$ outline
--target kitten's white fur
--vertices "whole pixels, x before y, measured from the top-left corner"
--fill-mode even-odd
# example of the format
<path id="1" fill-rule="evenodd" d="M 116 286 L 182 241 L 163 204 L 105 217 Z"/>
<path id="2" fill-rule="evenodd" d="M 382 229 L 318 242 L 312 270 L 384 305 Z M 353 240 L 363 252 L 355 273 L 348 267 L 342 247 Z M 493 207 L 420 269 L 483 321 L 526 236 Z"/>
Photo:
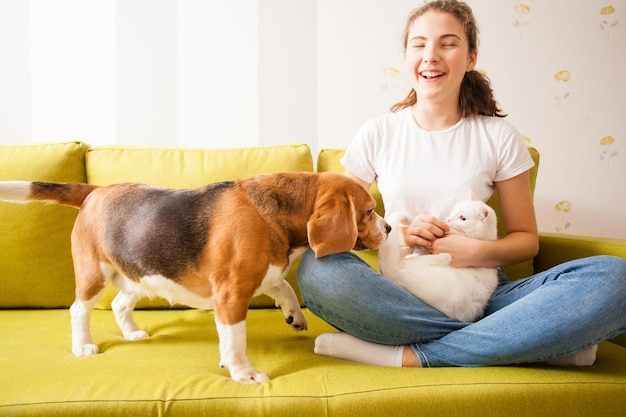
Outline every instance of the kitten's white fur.
<path id="1" fill-rule="evenodd" d="M 472 267 L 456 268 L 450 266 L 451 256 L 447 253 L 435 254 L 423 254 L 415 253 L 413 248 L 403 246 L 402 235 L 398 232 L 402 225 L 406 226 L 410 223 L 403 215 L 395 213 L 387 221 L 393 227 L 390 235 L 379 251 L 379 259 L 381 271 L 385 276 L 428 304 L 449 316 L 465 322 L 472 322 L 480 319 L 489 300 L 498 283 L 497 268 Z M 459 233 L 472 238 L 487 240 L 497 240 L 497 219 L 494 211 L 482 201 L 465 200 L 456 204 L 446 221 L 450 226 L 450 233 Z"/>

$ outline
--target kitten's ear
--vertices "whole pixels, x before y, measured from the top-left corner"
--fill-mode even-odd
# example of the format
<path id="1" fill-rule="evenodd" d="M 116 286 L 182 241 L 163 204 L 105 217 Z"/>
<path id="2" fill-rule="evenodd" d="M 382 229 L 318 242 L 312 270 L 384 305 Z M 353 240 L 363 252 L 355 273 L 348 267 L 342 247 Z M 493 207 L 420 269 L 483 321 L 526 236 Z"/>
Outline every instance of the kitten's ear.
<path id="1" fill-rule="evenodd" d="M 480 207 L 478 210 L 478 213 L 482 222 L 485 224 L 489 216 L 489 211 L 488 209 L 484 207 Z"/>

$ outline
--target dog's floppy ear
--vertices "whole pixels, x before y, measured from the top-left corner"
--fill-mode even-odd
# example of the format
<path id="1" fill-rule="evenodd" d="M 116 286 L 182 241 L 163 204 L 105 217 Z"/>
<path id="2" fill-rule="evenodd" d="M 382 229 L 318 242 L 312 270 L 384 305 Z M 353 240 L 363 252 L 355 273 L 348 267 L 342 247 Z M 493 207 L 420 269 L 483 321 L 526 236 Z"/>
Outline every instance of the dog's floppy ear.
<path id="1" fill-rule="evenodd" d="M 307 224 L 307 231 L 309 243 L 315 254 L 316 258 L 347 251 L 353 249 L 358 236 L 358 231 L 356 220 L 354 203 L 344 194 L 339 195 L 330 193 L 326 193 L 324 197 L 319 198 L 316 202 L 315 209 Z"/>

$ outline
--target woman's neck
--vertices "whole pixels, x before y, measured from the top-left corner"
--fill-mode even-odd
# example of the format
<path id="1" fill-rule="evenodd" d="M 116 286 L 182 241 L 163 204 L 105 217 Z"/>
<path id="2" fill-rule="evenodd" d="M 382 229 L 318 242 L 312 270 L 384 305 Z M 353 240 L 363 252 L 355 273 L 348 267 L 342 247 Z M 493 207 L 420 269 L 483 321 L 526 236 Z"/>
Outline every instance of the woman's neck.
<path id="1" fill-rule="evenodd" d="M 455 125 L 461 118 L 461 114 L 459 109 L 453 109 L 445 108 L 442 106 L 431 106 L 414 104 L 412 107 L 412 112 L 414 119 L 418 126 L 427 131 L 440 131 L 445 130 Z"/>

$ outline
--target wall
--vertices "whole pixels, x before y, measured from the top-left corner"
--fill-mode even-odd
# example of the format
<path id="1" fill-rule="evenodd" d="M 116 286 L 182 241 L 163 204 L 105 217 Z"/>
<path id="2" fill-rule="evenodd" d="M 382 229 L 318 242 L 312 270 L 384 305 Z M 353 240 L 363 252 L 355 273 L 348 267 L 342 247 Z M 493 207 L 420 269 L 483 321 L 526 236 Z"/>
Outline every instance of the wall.
<path id="1" fill-rule="evenodd" d="M 0 0 L 0 143 L 24 143 L 79 139 L 94 145 L 113 143 L 217 148 L 307 142 L 315 153 L 323 147 L 346 147 L 358 127 L 369 118 L 382 113 L 408 92 L 402 57 L 401 34 L 407 14 L 424 0 L 235 0 L 218 2 L 197 0 Z M 469 0 L 482 30 L 478 67 L 491 78 L 495 92 L 510 120 L 543 156 L 535 199 L 540 230 L 626 238 L 626 218 L 621 212 L 626 203 L 626 148 L 626 118 L 622 115 L 626 86 L 620 72 L 626 65 L 626 0 L 563 0 L 537 1 Z"/>

